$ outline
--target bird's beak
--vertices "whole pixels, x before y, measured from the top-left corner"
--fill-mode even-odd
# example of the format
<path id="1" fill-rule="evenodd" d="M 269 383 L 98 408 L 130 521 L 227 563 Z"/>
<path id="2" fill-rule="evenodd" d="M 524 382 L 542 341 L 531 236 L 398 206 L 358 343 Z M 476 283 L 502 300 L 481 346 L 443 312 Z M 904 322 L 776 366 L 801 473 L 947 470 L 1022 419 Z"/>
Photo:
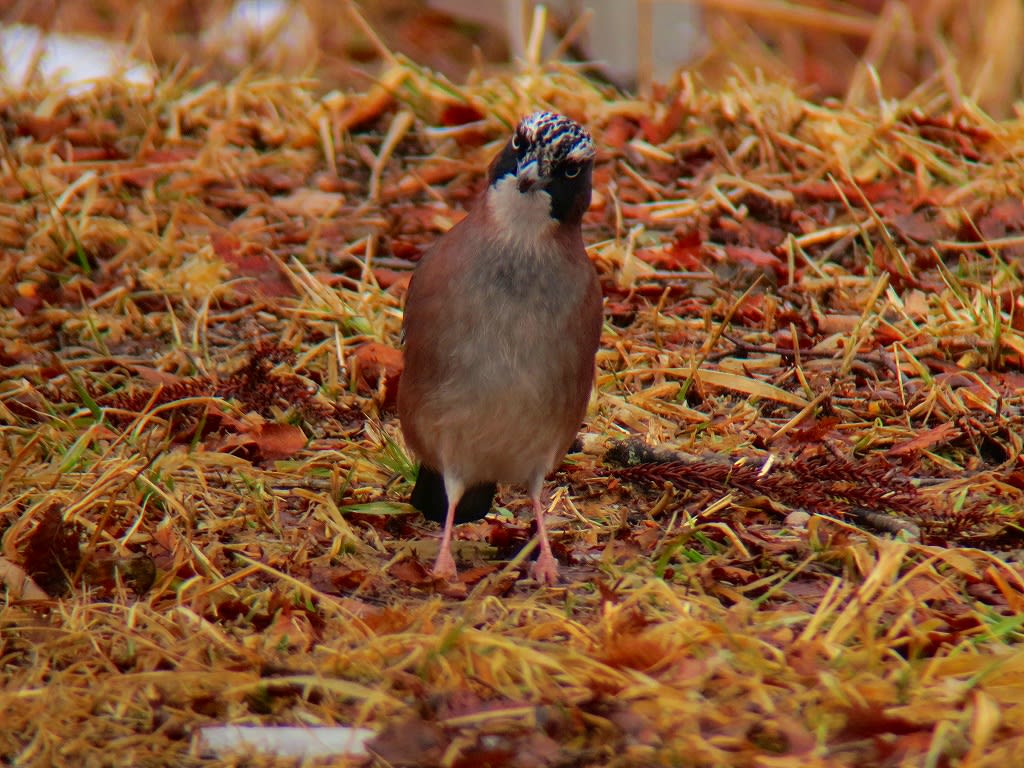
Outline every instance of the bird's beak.
<path id="1" fill-rule="evenodd" d="M 525 193 L 535 189 L 539 190 L 544 188 L 547 183 L 547 178 L 540 175 L 538 163 L 536 160 L 531 160 L 519 168 L 516 176 L 518 189 L 520 193 Z"/>

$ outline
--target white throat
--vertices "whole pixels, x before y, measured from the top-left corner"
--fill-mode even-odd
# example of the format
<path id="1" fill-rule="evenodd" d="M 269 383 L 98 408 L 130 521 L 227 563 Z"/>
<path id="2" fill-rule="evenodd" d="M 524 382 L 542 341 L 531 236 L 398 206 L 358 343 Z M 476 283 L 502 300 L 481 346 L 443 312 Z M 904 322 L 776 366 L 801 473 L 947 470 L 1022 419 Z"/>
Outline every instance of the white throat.
<path id="1" fill-rule="evenodd" d="M 551 199 L 548 192 L 538 189 L 531 190 L 524 193 L 519 191 L 517 177 L 512 173 L 502 178 L 487 192 L 486 203 L 496 226 L 496 236 L 523 250 L 537 250 L 552 234 L 558 223 L 551 215 Z"/>

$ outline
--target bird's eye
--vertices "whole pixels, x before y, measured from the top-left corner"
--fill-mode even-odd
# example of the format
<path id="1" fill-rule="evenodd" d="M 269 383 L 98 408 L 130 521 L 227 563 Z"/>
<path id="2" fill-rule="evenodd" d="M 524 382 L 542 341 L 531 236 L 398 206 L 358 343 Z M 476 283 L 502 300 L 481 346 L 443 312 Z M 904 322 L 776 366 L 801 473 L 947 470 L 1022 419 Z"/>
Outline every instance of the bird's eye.
<path id="1" fill-rule="evenodd" d="M 520 140 L 518 136 L 513 136 L 511 143 L 513 149 L 517 151 L 521 149 L 521 144 Z"/>
<path id="2" fill-rule="evenodd" d="M 578 165 L 567 166 L 564 172 L 565 177 L 569 179 L 575 178 L 579 175 L 581 171 L 581 167 Z"/>

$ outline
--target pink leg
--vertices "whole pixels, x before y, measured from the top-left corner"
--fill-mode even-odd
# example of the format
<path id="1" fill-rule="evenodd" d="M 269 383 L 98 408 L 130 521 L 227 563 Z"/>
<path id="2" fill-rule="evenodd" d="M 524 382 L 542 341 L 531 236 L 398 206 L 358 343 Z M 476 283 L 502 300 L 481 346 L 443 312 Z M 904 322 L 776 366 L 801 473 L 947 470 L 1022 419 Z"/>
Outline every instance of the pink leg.
<path id="1" fill-rule="evenodd" d="M 432 573 L 435 578 L 451 581 L 457 577 L 457 568 L 451 552 L 451 544 L 454 522 L 455 511 L 462 494 L 462 489 L 461 485 L 446 479 L 446 493 L 448 497 L 448 504 L 446 518 L 440 548 Z"/>
<path id="2" fill-rule="evenodd" d="M 551 585 L 556 584 L 559 578 L 558 574 L 559 570 L 557 561 L 553 556 L 547 534 L 544 518 L 545 509 L 540 499 L 540 491 L 531 494 L 537 527 L 540 552 L 537 559 L 531 569 L 531 574 L 538 582 Z"/>

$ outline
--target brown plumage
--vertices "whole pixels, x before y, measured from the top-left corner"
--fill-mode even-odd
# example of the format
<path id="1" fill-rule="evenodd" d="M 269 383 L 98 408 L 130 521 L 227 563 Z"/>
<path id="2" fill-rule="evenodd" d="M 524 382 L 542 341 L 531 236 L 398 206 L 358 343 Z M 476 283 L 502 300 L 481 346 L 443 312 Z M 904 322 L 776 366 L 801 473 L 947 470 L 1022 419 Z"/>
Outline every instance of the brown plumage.
<path id="1" fill-rule="evenodd" d="M 453 524 L 486 515 L 498 481 L 526 485 L 536 513 L 540 551 L 533 573 L 540 581 L 555 582 L 558 570 L 547 539 L 541 498 L 544 476 L 560 463 L 582 423 L 593 382 L 594 359 L 601 329 L 601 295 L 596 273 L 586 254 L 579 225 L 590 201 L 594 150 L 590 138 L 578 124 L 557 114 L 541 113 L 525 118 L 489 169 L 489 185 L 468 216 L 439 239 L 420 261 L 410 285 L 405 308 L 405 365 L 399 387 L 399 410 L 405 441 L 423 464 L 412 502 L 436 519 L 444 507 L 445 528 L 434 573 L 448 579 L 457 574 L 450 549 Z"/>

